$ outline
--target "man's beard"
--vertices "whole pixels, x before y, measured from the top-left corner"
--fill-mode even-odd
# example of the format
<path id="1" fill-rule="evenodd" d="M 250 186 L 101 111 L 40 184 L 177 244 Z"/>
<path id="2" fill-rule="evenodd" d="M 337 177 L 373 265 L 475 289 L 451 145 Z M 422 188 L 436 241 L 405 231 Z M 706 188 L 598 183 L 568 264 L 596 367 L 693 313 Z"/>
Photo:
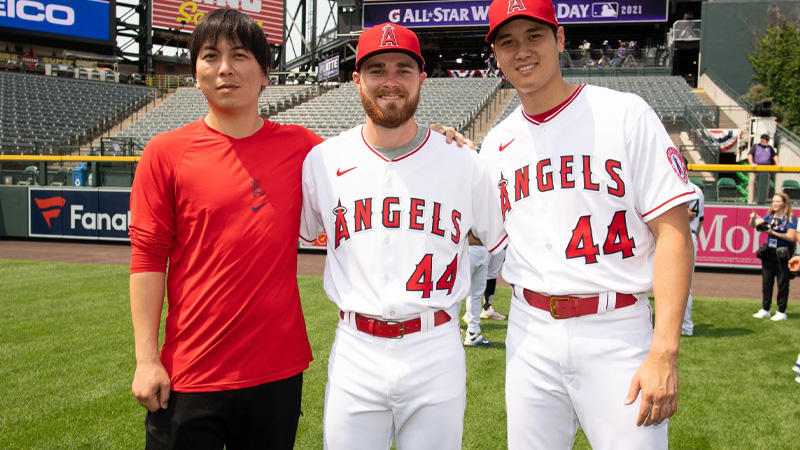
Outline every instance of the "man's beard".
<path id="1" fill-rule="evenodd" d="M 385 111 L 379 108 L 375 101 L 371 98 L 362 89 L 360 96 L 363 107 L 367 115 L 373 122 L 382 127 L 387 128 L 397 128 L 413 117 L 417 109 L 420 98 L 419 94 L 410 98 L 406 96 L 407 101 L 404 107 L 398 107 L 391 103 Z M 376 98 L 381 95 L 401 94 L 397 92 L 381 91 L 375 94 Z"/>

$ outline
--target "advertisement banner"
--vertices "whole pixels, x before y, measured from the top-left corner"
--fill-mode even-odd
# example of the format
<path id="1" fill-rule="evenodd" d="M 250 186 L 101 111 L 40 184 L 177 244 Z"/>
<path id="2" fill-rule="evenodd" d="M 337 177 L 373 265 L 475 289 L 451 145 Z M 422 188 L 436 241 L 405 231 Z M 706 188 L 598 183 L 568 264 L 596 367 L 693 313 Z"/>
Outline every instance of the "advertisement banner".
<path id="1" fill-rule="evenodd" d="M 330 58 L 325 60 L 319 63 L 318 70 L 318 81 L 323 81 L 333 77 L 337 77 L 339 74 L 339 56 L 338 54 Z"/>
<path id="2" fill-rule="evenodd" d="M 262 28 L 267 35 L 268 40 L 271 44 L 282 45 L 283 23 L 283 0 L 199 0 L 195 1 L 171 0 L 152 0 L 152 19 L 153 27 L 177 30 L 184 32 L 191 32 L 206 13 L 219 8 L 226 8 L 240 11 L 252 17 Z"/>
<path id="3" fill-rule="evenodd" d="M 129 241 L 128 226 L 130 220 L 130 189 L 117 190 L 84 188 L 62 188 L 32 188 L 28 189 L 29 209 L 29 237 L 35 237 Z"/>
<path id="4" fill-rule="evenodd" d="M 706 205 L 704 209 L 704 219 L 698 238 L 697 266 L 744 268 L 761 268 L 761 261 L 755 257 L 755 252 L 762 243 L 766 241 L 766 234 L 749 227 L 749 215 L 754 209 L 753 205 L 733 205 L 729 206 L 713 205 Z M 767 212 L 765 207 L 759 207 L 754 210 L 763 217 Z"/>
<path id="5" fill-rule="evenodd" d="M 443 27 L 488 26 L 488 10 L 491 0 L 457 1 L 382 2 L 371 2 L 363 4 L 363 25 L 364 29 L 386 22 L 397 23 L 409 28 L 420 27 Z M 610 2 L 604 2 L 580 0 L 555 0 L 557 21 L 561 24 L 612 23 L 629 22 L 667 22 L 667 0 L 618 0 Z"/>
<path id="6" fill-rule="evenodd" d="M 108 0 L 0 0 L 0 27 L 12 28 L 17 30 L 34 32 L 38 34 L 42 33 L 76 38 L 108 42 L 114 39 L 116 25 L 113 21 L 112 3 Z"/>

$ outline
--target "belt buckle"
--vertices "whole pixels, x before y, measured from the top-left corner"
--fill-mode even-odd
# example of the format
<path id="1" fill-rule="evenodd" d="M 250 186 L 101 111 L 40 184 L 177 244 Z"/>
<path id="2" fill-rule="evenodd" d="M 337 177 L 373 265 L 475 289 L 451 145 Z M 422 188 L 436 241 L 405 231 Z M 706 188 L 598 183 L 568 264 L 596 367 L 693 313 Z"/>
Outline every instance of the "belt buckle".
<path id="1" fill-rule="evenodd" d="M 550 308 L 551 316 L 555 319 L 560 319 L 571 318 L 577 316 L 578 309 L 577 304 L 578 298 L 551 296 L 550 299 Z M 556 313 L 556 302 L 571 302 L 575 314 L 571 315 L 560 315 Z"/>
<path id="2" fill-rule="evenodd" d="M 398 324 L 400 327 L 400 333 L 398 336 L 392 337 L 386 337 L 389 339 L 399 339 L 404 337 L 405 329 L 404 331 L 404 326 L 405 322 L 397 321 L 385 321 L 383 322 L 387 325 L 391 325 Z"/>

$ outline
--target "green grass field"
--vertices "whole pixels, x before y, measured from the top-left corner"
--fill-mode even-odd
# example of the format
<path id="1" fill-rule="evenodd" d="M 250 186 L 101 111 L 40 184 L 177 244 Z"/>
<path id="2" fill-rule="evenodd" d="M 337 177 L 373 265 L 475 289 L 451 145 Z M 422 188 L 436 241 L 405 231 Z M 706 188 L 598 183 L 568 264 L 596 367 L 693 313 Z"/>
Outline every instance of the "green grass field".
<path id="1" fill-rule="evenodd" d="M 2 448 L 29 449 L 142 449 L 144 412 L 129 392 L 134 365 L 133 340 L 127 292 L 128 267 L 0 260 L 0 433 Z M 790 303 L 790 320 L 778 323 L 750 317 L 760 304 L 751 300 L 695 298 L 695 337 L 683 339 L 679 363 L 681 392 L 678 412 L 670 424 L 670 442 L 673 449 L 797 449 L 797 433 L 800 428 L 800 384 L 794 382 L 791 368 L 800 350 L 800 315 L 791 314 L 798 304 Z M 467 348 L 468 375 L 468 404 L 465 421 L 464 449 L 505 449 L 504 376 L 505 322 L 486 321 L 481 325 L 487 338 L 499 344 L 494 348 Z M 337 319 L 335 306 L 325 298 L 320 277 L 299 277 L 299 284 L 315 359 L 305 376 L 303 408 L 296 449 L 321 449 L 321 424 L 327 360 Z M 497 310 L 507 312 L 510 290 L 498 289 Z M 574 448 L 591 448 L 581 435 Z"/>

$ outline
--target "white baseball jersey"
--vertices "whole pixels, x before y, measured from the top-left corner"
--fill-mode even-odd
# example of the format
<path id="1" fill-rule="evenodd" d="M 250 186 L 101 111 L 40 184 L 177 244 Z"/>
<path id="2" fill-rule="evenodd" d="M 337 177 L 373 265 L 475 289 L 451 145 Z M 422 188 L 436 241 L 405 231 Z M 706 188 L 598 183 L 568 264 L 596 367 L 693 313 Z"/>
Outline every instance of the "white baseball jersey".
<path id="1" fill-rule="evenodd" d="M 694 219 L 690 220 L 689 224 L 692 232 L 695 236 L 698 232 L 700 224 L 704 217 L 704 195 L 702 189 L 693 183 L 689 183 L 690 187 L 692 187 L 697 195 L 697 199 L 689 202 L 687 206 L 695 215 Z"/>
<path id="2" fill-rule="evenodd" d="M 303 170 L 303 207 L 300 238 L 312 242 L 323 228 L 328 238 L 324 283 L 325 294 L 343 310 L 393 320 L 401 320 L 431 309 L 450 309 L 465 296 L 470 286 L 467 234 L 470 230 L 494 253 L 505 246 L 506 236 L 487 167 L 473 151 L 446 144 L 444 136 L 429 131 L 426 140 L 414 151 L 393 160 L 387 160 L 368 144 L 362 134 L 363 126 L 358 126 L 315 147 L 306 158 Z"/>
<path id="3" fill-rule="evenodd" d="M 489 163 L 509 238 L 503 277 L 511 284 L 549 295 L 576 295 L 608 292 L 635 293 L 647 292 L 652 286 L 654 240 L 645 223 L 675 206 L 698 198 L 688 183 L 686 167 L 654 111 L 640 97 L 593 86 L 581 85 L 562 107 L 544 118 L 529 117 L 520 107 L 488 134 L 483 143 L 480 155 Z"/>

